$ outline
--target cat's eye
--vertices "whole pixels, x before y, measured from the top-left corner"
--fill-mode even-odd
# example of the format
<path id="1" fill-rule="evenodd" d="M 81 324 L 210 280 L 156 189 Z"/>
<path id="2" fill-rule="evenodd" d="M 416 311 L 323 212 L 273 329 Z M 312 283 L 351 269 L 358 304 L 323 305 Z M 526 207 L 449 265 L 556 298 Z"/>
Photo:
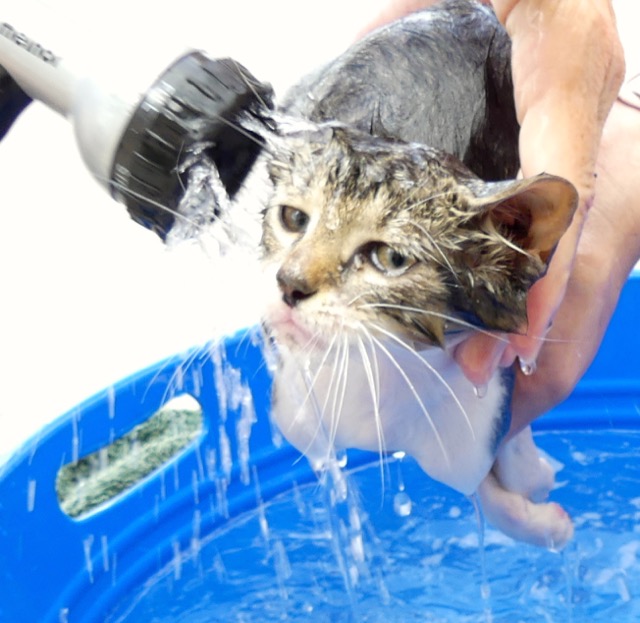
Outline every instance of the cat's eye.
<path id="1" fill-rule="evenodd" d="M 397 276 L 403 273 L 411 267 L 415 263 L 415 259 L 384 243 L 378 243 L 371 246 L 369 252 L 369 256 L 373 265 L 382 272 L 393 276 Z"/>
<path id="2" fill-rule="evenodd" d="M 279 214 L 281 224 L 285 230 L 291 233 L 303 233 L 306 229 L 309 222 L 309 216 L 303 211 L 297 208 L 285 205 L 282 205 Z"/>

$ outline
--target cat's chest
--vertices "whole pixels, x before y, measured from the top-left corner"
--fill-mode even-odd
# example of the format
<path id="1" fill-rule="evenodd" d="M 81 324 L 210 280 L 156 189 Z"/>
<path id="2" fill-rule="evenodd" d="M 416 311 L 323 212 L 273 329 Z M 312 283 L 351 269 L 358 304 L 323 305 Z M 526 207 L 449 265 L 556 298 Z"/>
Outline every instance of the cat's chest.
<path id="1" fill-rule="evenodd" d="M 332 448 L 357 448 L 379 452 L 403 450 L 415 458 L 429 475 L 465 493 L 472 493 L 492 465 L 497 433 L 502 427 L 506 389 L 500 376 L 494 377 L 486 388 L 474 388 L 461 372 L 448 353 L 439 349 L 418 352 L 390 341 L 374 343 L 365 341 L 315 356 L 304 365 L 285 352 L 275 380 L 275 397 L 273 415 L 284 435 L 314 463 L 321 464 L 330 454 Z"/>

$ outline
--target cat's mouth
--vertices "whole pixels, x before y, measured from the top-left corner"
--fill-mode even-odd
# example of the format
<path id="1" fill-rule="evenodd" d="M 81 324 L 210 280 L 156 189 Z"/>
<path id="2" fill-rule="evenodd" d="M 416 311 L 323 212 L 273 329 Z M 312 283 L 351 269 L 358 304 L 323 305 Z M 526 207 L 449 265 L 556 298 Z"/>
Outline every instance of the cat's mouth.
<path id="1" fill-rule="evenodd" d="M 300 315 L 296 310 L 284 305 L 278 305 L 269 310 L 265 321 L 273 338 L 281 345 L 300 348 L 311 347 L 318 344 L 321 340 L 320 331 L 311 329 L 300 317 Z"/>

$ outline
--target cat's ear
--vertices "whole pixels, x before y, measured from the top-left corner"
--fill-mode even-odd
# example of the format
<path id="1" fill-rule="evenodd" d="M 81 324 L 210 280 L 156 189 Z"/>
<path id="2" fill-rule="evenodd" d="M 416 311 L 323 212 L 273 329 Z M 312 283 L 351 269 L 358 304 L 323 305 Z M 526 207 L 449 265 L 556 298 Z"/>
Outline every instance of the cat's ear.
<path id="1" fill-rule="evenodd" d="M 471 207 L 488 216 L 498 231 L 523 250 L 540 258 L 543 262 L 547 263 L 560 238 L 569 226 L 578 203 L 578 195 L 574 186 L 564 178 L 546 174 L 520 180 L 486 184 L 471 202 Z"/>

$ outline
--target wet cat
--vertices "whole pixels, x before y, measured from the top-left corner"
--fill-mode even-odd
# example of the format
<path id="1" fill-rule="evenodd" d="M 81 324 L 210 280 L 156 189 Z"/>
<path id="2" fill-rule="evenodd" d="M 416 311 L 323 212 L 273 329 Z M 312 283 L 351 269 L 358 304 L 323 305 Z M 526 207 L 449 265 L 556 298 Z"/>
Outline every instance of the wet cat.
<path id="1" fill-rule="evenodd" d="M 482 182 L 514 177 L 517 170 L 517 124 L 513 107 L 508 38 L 489 9 L 470 0 L 454 0 L 434 9 L 415 14 L 374 33 L 292 91 L 280 110 L 274 135 L 267 137 L 266 163 L 270 187 L 262 238 L 263 256 L 273 295 L 263 320 L 279 351 L 279 366 L 274 379 L 273 416 L 285 437 L 319 469 L 343 446 L 381 452 L 401 450 L 414 457 L 426 473 L 468 495 L 477 491 L 487 519 L 512 537 L 540 545 L 560 547 L 572 536 L 572 522 L 558 505 L 542 502 L 553 484 L 553 471 L 538 455 L 528 429 L 501 446 L 510 421 L 509 408 L 513 375 L 509 370 L 497 373 L 485 387 L 473 387 L 451 357 L 454 347 L 472 331 L 525 331 L 527 290 L 544 272 L 555 246 L 571 219 L 576 201 L 575 189 L 563 179 L 543 174 L 527 180 Z"/>

